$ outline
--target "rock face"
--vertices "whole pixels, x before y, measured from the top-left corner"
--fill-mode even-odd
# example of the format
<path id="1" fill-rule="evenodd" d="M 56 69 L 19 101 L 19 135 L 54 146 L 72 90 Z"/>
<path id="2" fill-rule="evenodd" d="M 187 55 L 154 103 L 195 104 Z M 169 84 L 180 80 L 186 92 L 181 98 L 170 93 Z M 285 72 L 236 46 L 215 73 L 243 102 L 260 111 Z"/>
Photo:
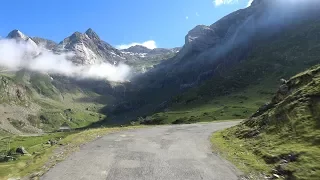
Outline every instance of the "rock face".
<path id="1" fill-rule="evenodd" d="M 185 48 L 187 48 L 187 46 L 191 46 L 192 49 L 197 50 L 199 51 L 207 48 L 217 43 L 218 43 L 221 38 L 215 33 L 215 31 L 208 26 L 202 25 L 198 25 L 193 29 L 189 31 L 185 38 Z"/>
<path id="2" fill-rule="evenodd" d="M 53 51 L 60 52 L 75 52 L 75 57 L 71 60 L 76 64 L 81 64 L 83 65 L 88 64 L 92 64 L 104 62 L 108 62 L 112 64 L 120 62 L 125 62 L 128 60 L 121 52 L 99 38 L 99 37 L 92 29 L 88 29 L 85 33 L 75 32 L 70 36 L 66 38 L 61 42 L 59 44 Z"/>
<path id="3" fill-rule="evenodd" d="M 8 35 L 7 38 L 12 39 L 18 39 L 26 41 L 29 37 L 23 34 L 21 31 L 17 30 L 15 30 L 11 31 Z"/>
<path id="4" fill-rule="evenodd" d="M 46 39 L 38 37 L 32 37 L 32 40 L 39 46 L 45 48 L 49 50 L 53 50 L 58 44 L 55 42 L 51 40 Z"/>
<path id="5" fill-rule="evenodd" d="M 19 42 L 22 41 L 24 41 L 27 45 L 28 46 L 30 47 L 28 48 L 33 48 L 36 52 L 36 48 L 38 47 L 36 42 L 31 38 L 21 32 L 22 31 L 16 30 L 14 30 L 10 32 L 7 37 L 9 39 L 14 39 Z"/>
<path id="6" fill-rule="evenodd" d="M 14 83 L 12 80 L 6 77 L 4 77 L 0 76 L 0 101 L 3 102 L 8 102 L 11 104 L 27 104 L 27 103 L 30 98 L 27 93 L 27 88 L 19 84 Z"/>

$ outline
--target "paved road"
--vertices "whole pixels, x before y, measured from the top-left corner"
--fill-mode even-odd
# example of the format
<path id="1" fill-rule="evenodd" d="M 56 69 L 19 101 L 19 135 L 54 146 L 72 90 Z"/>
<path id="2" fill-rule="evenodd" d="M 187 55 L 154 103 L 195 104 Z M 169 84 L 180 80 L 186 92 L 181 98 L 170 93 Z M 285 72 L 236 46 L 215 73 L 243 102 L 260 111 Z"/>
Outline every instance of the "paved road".
<path id="1" fill-rule="evenodd" d="M 236 180 L 240 174 L 231 164 L 211 152 L 209 137 L 212 132 L 232 126 L 239 122 L 216 122 L 218 123 L 184 125 L 162 126 L 131 130 L 107 135 L 82 147 L 80 151 L 75 153 L 64 161 L 58 164 L 40 179 L 44 180 L 142 180 Z"/>

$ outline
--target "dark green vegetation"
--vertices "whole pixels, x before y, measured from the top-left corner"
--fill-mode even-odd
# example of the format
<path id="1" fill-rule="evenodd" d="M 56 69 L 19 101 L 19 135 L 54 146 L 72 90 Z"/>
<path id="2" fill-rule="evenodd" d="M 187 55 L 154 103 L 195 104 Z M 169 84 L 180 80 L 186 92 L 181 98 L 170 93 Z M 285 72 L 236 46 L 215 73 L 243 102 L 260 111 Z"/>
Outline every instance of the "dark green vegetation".
<path id="1" fill-rule="evenodd" d="M 149 104 L 143 105 L 132 112 L 127 113 L 126 108 L 121 112 L 121 105 L 118 111 L 119 117 L 140 115 L 139 121 L 147 121 L 147 124 L 182 123 L 186 123 L 198 121 L 208 121 L 228 119 L 242 119 L 250 117 L 258 108 L 266 102 L 270 101 L 282 78 L 287 79 L 319 62 L 320 50 L 319 44 L 320 40 L 319 32 L 320 28 L 320 19 L 311 19 L 291 26 L 272 36 L 267 39 L 256 38 L 249 44 L 254 44 L 248 48 L 246 53 L 240 61 L 229 68 L 224 68 L 223 64 L 219 71 L 210 79 L 201 83 L 200 85 L 175 95 L 169 100 L 159 105 L 160 99 L 166 99 L 170 93 L 174 92 L 174 89 L 169 90 L 160 88 L 161 93 L 156 90 L 148 92 L 143 95 L 148 99 L 153 99 Z M 236 49 L 227 54 L 236 54 L 238 50 Z M 133 105 L 138 106 L 143 103 L 139 102 Z M 149 122 L 154 119 L 156 122 Z"/>
<path id="2" fill-rule="evenodd" d="M 139 122 L 146 124 L 178 124 L 185 123 L 206 122 L 218 120 L 243 119 L 248 117 L 254 113 L 258 107 L 264 104 L 272 95 L 272 94 L 262 91 L 257 90 L 257 87 L 253 87 L 248 90 L 249 91 L 236 93 L 230 96 L 224 96 L 218 97 L 213 100 L 208 99 L 208 102 L 204 102 L 200 100 L 193 102 L 188 103 L 174 104 L 166 110 L 162 112 L 157 113 L 151 116 L 142 117 L 138 118 Z"/>
<path id="3" fill-rule="evenodd" d="M 286 179 L 320 179 L 320 88 L 320 66 L 316 66 L 308 70 L 293 77 L 282 84 L 270 103 L 263 106 L 251 117 L 235 127 L 223 131 L 214 135 L 212 139 L 215 146 L 221 150 L 224 155 L 248 172 L 253 169 L 259 172 L 268 172 L 268 174 L 274 174 L 282 176 Z"/>

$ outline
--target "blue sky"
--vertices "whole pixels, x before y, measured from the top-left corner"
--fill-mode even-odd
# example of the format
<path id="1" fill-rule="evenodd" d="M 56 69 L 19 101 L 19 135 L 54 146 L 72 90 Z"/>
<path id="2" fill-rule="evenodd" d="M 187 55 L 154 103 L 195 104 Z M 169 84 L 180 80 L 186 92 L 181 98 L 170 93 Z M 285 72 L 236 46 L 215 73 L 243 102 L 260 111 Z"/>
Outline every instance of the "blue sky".
<path id="1" fill-rule="evenodd" d="M 83 32 L 90 27 L 104 40 L 114 46 L 124 45 L 149 41 L 146 45 L 167 48 L 181 46 L 184 44 L 184 38 L 188 31 L 199 24 L 210 25 L 224 16 L 236 10 L 247 6 L 249 0 L 92 0 L 88 1 L 84 0 L 54 0 L 50 1 L 38 0 L 2 0 L 0 3 L 1 8 L 0 15 L 0 36 L 5 37 L 12 29 L 18 29 L 27 35 L 32 36 L 37 36 L 53 40 L 59 42 L 76 31 Z"/>

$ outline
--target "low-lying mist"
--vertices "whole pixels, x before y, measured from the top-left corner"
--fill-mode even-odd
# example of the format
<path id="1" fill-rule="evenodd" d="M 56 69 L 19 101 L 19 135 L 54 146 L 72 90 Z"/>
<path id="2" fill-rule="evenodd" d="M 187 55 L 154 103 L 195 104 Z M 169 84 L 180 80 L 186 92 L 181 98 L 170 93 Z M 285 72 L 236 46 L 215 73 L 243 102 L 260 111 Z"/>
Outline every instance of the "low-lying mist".
<path id="1" fill-rule="evenodd" d="M 108 63 L 104 63 L 89 65 L 76 65 L 69 60 L 75 55 L 71 53 L 56 54 L 43 48 L 35 46 L 27 41 L 18 41 L 11 39 L 0 39 L 0 67 L 4 67 L 10 70 L 29 69 L 27 70 L 43 73 L 53 74 L 66 76 L 74 78 L 89 79 L 98 79 L 111 81 L 115 82 L 119 82 L 128 81 L 130 74 L 130 66 L 120 63 L 116 65 Z"/>

